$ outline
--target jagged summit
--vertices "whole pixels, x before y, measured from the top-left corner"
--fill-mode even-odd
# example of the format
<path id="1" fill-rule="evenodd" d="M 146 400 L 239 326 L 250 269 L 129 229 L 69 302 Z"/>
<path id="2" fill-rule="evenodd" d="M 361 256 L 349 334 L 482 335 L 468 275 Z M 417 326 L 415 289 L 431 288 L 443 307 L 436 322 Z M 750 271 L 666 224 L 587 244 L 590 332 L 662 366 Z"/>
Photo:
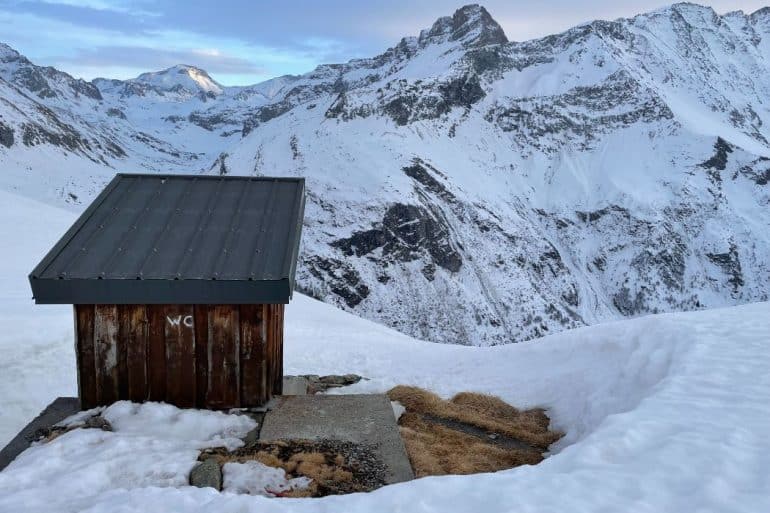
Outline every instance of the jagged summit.
<path id="1" fill-rule="evenodd" d="M 506 43 L 508 40 L 501 26 L 495 21 L 484 7 L 477 4 L 470 4 L 460 8 L 452 16 L 440 17 L 429 30 L 424 30 L 420 35 L 419 40 L 422 45 L 450 41 L 461 41 L 464 46 L 471 47 Z"/>
<path id="2" fill-rule="evenodd" d="M 0 43 L 0 61 L 5 63 L 18 61 L 21 62 L 30 62 L 17 51 L 10 46 L 4 43 Z"/>
<path id="3" fill-rule="evenodd" d="M 138 76 L 133 82 L 139 82 L 153 87 L 163 91 L 171 91 L 173 92 L 183 90 L 194 92 L 212 93 L 216 95 L 223 93 L 223 86 L 213 80 L 205 70 L 191 65 L 180 64 L 160 71 L 144 73 Z"/>

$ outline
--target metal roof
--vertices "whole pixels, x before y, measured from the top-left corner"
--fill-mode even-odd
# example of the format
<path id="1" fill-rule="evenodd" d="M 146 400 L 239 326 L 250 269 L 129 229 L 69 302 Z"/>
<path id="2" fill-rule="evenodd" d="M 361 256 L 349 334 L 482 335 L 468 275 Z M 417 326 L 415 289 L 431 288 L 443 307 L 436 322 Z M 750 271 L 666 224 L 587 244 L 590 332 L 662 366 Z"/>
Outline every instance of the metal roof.
<path id="1" fill-rule="evenodd" d="M 36 303 L 95 304 L 214 304 L 287 303 L 292 295 L 305 201 L 304 178 L 290 178 L 181 175 L 118 174 L 32 272 L 29 277 Z"/>

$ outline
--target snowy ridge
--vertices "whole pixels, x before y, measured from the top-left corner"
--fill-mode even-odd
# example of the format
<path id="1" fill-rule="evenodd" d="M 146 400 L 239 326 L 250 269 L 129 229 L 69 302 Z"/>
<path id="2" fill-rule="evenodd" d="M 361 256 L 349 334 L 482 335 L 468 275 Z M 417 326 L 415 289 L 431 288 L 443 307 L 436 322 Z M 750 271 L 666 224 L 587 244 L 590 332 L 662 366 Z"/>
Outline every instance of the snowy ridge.
<path id="1" fill-rule="evenodd" d="M 526 343 L 484 348 L 425 343 L 298 294 L 286 310 L 286 374 L 355 372 L 371 379 L 342 390 L 347 393 L 382 392 L 399 383 L 426 387 L 446 397 L 467 390 L 496 394 L 518 407 L 545 406 L 555 428 L 566 432 L 543 463 L 490 474 L 433 477 L 389 486 L 372 493 L 286 501 L 185 486 L 200 448 L 221 445 L 235 447 L 254 423 L 245 417 L 178 409 L 166 404 L 117 402 L 101 414 L 114 426 L 112 432 L 95 429 L 75 430 L 25 452 L 0 474 L 0 511 L 222 511 L 255 512 L 285 506 L 294 511 L 340 511 L 369 512 L 411 510 L 417 503 L 424 512 L 510 511 L 512 503 L 521 512 L 666 511 L 756 512 L 770 510 L 770 440 L 767 436 L 767 419 L 770 415 L 770 302 L 709 311 L 654 315 L 568 331 Z M 9 328 L 0 333 L 0 411 L 0 445 L 56 395 L 75 393 L 71 308 L 60 305 L 40 308 L 29 300 L 26 280 L 20 270 L 73 220 L 74 214 L 1 191 L 2 203 L 13 207 L 13 222 L 0 225 L 0 237 L 20 243 L 9 248 L 7 265 L 0 270 L 0 318 Z"/>
<path id="2" fill-rule="evenodd" d="M 0 59 L 0 187 L 33 197 L 69 201 L 79 209 L 115 171 L 187 172 L 306 176 L 309 194 L 298 281 L 301 291 L 419 338 L 463 344 L 488 345 L 527 340 L 570 328 L 649 313 L 719 307 L 770 298 L 770 209 L 770 113 L 765 100 L 770 94 L 770 16 L 768 12 L 716 14 L 710 7 L 678 4 L 628 19 L 589 22 L 554 36 L 511 43 L 484 7 L 469 5 L 375 57 L 319 66 L 307 75 L 279 78 L 249 87 L 205 89 L 182 66 L 129 81 L 81 81 L 17 57 Z"/>
<path id="3" fill-rule="evenodd" d="M 185 65 L 177 65 L 159 72 L 144 73 L 131 82 L 143 83 L 167 91 L 173 91 L 182 88 L 190 90 L 199 90 L 207 93 L 220 94 L 223 92 L 223 87 L 212 79 L 204 70 L 193 66 Z"/>

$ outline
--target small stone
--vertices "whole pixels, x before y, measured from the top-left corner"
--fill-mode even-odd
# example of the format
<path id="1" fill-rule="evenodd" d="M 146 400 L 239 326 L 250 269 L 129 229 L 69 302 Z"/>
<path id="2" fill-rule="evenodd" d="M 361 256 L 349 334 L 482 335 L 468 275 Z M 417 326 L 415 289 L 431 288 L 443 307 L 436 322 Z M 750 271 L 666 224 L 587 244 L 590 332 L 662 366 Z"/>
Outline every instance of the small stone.
<path id="1" fill-rule="evenodd" d="M 345 386 L 353 384 L 363 379 L 359 376 L 354 374 L 347 374 L 345 375 L 334 375 L 324 376 L 320 377 L 320 382 L 328 385 Z"/>
<path id="2" fill-rule="evenodd" d="M 191 471 L 189 479 L 190 485 L 203 488 L 204 487 L 210 487 L 220 491 L 222 484 L 222 472 L 219 463 L 213 458 L 209 458 L 196 465 Z"/>
<path id="3" fill-rule="evenodd" d="M 255 428 L 249 431 L 243 439 L 245 447 L 248 447 L 256 444 L 259 439 L 259 436 L 264 416 L 264 414 L 260 414 L 260 418 L 258 419 L 255 418 L 258 424 Z M 252 418 L 254 418 L 255 414 L 251 414 Z"/>
<path id="4" fill-rule="evenodd" d="M 96 415 L 86 420 L 84 427 L 87 428 L 101 429 L 105 431 L 113 431 L 112 427 L 110 423 L 100 415 Z"/>

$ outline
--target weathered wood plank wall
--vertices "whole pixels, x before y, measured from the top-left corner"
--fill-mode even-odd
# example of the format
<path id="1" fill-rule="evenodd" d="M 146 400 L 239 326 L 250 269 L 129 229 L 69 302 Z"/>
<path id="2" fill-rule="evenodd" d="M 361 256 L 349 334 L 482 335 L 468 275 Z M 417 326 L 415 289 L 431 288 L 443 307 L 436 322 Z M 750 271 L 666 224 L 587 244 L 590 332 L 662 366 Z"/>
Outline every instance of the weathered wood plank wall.
<path id="1" fill-rule="evenodd" d="M 283 366 L 283 304 L 273 305 L 75 305 L 75 314 L 79 393 L 83 409 L 108 404 L 120 399 L 164 401 L 182 407 L 221 409 L 264 405 L 272 395 L 281 393 Z"/>

